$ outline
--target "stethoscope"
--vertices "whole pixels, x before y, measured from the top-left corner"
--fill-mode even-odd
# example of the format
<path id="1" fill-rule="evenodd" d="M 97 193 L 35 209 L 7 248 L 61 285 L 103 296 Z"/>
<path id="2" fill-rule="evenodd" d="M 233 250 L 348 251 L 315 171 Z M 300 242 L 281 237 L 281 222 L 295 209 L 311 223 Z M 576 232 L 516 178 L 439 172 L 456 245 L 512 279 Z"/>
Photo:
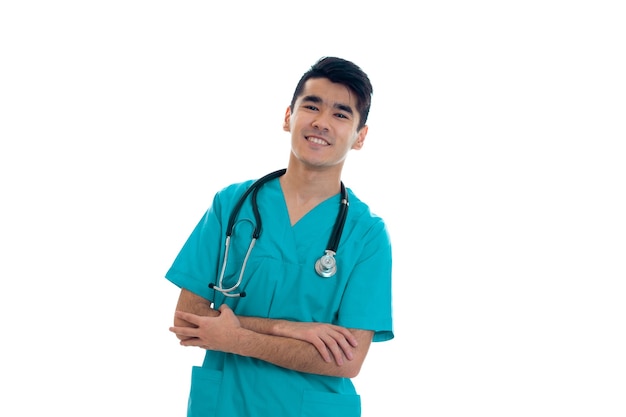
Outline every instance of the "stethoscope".
<path id="1" fill-rule="evenodd" d="M 217 287 L 214 283 L 209 284 L 209 288 L 216 290 L 228 297 L 245 297 L 246 293 L 242 291 L 238 293 L 233 292 L 240 286 L 250 254 L 255 244 L 261 233 L 262 223 L 257 203 L 257 194 L 262 185 L 273 179 L 280 177 L 286 172 L 286 168 L 270 173 L 254 182 L 241 197 L 231 212 L 226 231 L 225 252 L 218 284 Z M 252 192 L 251 202 L 256 224 L 253 230 L 252 239 L 245 256 L 237 282 L 231 288 L 223 288 L 223 281 L 228 259 L 230 241 L 237 218 L 242 206 L 247 198 Z M 336 274 L 337 268 L 335 257 L 347 216 L 348 202 L 348 193 L 342 181 L 341 183 L 341 199 L 339 212 L 325 252 L 315 263 L 315 270 L 319 276 L 326 278 L 331 277 Z"/>

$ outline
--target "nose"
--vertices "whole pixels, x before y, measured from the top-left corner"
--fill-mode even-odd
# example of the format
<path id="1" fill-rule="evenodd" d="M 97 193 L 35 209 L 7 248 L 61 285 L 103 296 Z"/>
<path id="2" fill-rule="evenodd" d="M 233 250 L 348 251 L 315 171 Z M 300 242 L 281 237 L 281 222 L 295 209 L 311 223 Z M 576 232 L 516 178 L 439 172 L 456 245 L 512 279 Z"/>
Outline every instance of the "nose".
<path id="1" fill-rule="evenodd" d="M 329 130 L 329 118 L 330 116 L 326 113 L 328 112 L 320 111 L 313 120 L 312 122 L 312 126 L 318 130 L 327 131 Z"/>

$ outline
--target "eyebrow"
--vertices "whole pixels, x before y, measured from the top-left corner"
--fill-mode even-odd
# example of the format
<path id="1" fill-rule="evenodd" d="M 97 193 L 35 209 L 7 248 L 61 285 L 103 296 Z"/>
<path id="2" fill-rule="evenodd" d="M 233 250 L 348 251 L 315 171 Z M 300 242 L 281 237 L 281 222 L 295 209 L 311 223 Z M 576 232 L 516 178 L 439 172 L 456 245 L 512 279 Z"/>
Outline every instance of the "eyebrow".
<path id="1" fill-rule="evenodd" d="M 353 114 L 353 112 L 352 108 L 348 105 L 343 104 L 339 103 L 335 103 L 334 102 L 333 107 L 339 110 L 341 110 L 351 115 Z M 321 97 L 314 95 L 307 95 L 302 98 L 302 101 L 306 101 L 321 104 L 323 103 L 323 99 Z"/>

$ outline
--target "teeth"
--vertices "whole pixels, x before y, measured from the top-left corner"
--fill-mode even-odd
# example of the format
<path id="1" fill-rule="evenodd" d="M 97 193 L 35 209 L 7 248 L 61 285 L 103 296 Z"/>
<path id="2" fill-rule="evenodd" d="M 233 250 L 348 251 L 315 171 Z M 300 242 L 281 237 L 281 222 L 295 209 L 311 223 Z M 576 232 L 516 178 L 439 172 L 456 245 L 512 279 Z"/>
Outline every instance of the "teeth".
<path id="1" fill-rule="evenodd" d="M 307 140 L 313 143 L 321 145 L 328 145 L 328 142 L 325 141 L 321 139 L 314 137 L 308 137 Z"/>

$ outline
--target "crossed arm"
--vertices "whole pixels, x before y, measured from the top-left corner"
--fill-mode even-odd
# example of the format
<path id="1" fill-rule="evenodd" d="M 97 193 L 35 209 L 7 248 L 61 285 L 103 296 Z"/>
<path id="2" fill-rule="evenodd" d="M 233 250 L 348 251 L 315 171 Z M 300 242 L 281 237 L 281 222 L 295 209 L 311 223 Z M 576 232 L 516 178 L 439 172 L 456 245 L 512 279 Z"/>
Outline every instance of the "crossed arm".
<path id="1" fill-rule="evenodd" d="M 242 316 L 236 316 L 230 308 L 224 304 L 218 310 L 212 309 L 211 302 L 187 290 L 182 289 L 179 298 L 174 319 L 174 326 L 169 329 L 178 336 L 183 346 L 195 346 L 210 350 L 221 351 L 259 359 L 296 371 L 319 374 L 352 378 L 358 374 L 364 361 L 373 337 L 373 331 L 346 328 L 324 323 L 310 323 Z"/>

